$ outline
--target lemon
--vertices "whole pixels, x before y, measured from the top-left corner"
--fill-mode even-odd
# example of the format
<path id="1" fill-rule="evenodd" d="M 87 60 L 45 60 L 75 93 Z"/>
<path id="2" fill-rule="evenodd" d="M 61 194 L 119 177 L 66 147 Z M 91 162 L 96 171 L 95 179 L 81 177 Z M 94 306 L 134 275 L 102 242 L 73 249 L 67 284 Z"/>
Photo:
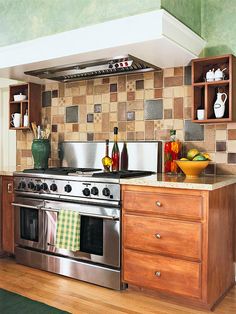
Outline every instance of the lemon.
<path id="1" fill-rule="evenodd" d="M 179 160 L 184 161 L 188 161 L 188 159 L 186 158 L 182 158 Z"/>
<path id="2" fill-rule="evenodd" d="M 211 161 L 210 155 L 207 153 L 203 153 L 202 156 L 204 156 L 206 159 L 207 160 Z"/>
<path id="3" fill-rule="evenodd" d="M 193 161 L 203 161 L 208 160 L 201 154 L 198 155 L 193 158 Z"/>

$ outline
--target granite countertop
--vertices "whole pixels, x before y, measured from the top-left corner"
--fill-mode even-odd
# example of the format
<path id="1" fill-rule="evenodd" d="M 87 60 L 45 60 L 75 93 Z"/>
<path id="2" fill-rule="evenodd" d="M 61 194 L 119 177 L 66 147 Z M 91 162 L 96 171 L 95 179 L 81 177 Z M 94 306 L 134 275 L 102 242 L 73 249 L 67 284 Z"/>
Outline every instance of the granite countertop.
<path id="1" fill-rule="evenodd" d="M 236 183 L 236 175 L 209 175 L 201 176 L 197 178 L 187 178 L 182 175 L 174 176 L 176 175 L 168 175 L 163 173 L 159 173 L 154 175 L 143 177 L 128 179 L 121 179 L 120 182 L 121 184 L 132 185 L 136 185 L 156 187 L 178 188 L 185 189 L 209 190 L 213 190 L 229 185 Z"/>

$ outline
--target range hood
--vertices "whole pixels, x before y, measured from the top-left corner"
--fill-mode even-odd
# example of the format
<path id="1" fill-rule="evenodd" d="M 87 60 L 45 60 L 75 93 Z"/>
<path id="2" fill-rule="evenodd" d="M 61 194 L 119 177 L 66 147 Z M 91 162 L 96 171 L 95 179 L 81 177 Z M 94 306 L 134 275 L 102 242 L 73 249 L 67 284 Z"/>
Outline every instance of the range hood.
<path id="1" fill-rule="evenodd" d="M 111 60 L 112 59 L 104 59 L 96 60 L 88 62 L 83 62 L 75 64 L 64 66 L 55 67 L 25 72 L 25 74 L 37 77 L 41 79 L 48 79 L 58 81 L 63 83 L 94 78 L 101 77 L 111 76 L 123 74 L 142 72 L 152 71 L 158 68 L 142 60 L 138 59 L 133 56 L 127 55 L 129 56 L 117 57 Z"/>
<path id="2" fill-rule="evenodd" d="M 111 65 L 119 63 L 115 73 L 121 74 L 137 70 L 144 70 L 146 71 L 157 68 L 164 68 L 188 65 L 191 60 L 199 56 L 206 43 L 204 40 L 171 15 L 164 10 L 159 10 L 127 17 L 48 36 L 0 48 L 0 77 L 24 81 L 29 81 L 39 83 L 45 83 L 53 79 L 66 82 L 67 76 L 69 80 L 93 77 L 100 75 L 111 75 L 112 71 L 108 72 L 107 66 L 111 70 Z M 132 61 L 132 65 L 123 67 L 119 64 L 126 62 Z M 59 75 L 53 75 L 59 70 Z M 89 69 L 88 75 L 84 73 Z"/>

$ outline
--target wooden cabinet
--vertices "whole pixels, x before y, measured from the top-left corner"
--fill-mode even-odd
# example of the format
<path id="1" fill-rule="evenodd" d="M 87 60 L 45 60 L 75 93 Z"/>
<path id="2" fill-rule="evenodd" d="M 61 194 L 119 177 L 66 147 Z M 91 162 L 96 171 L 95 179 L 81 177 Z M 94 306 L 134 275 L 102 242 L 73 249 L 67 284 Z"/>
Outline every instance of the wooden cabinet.
<path id="1" fill-rule="evenodd" d="M 206 58 L 201 58 L 192 60 L 192 76 L 193 98 L 193 103 L 192 118 L 193 122 L 200 123 L 222 123 L 227 122 L 236 121 L 236 92 L 234 84 L 236 77 L 236 58 L 232 55 L 225 55 L 223 56 L 212 57 Z M 225 112 L 223 118 L 216 118 L 214 112 L 214 105 L 218 92 L 227 94 L 227 99 L 225 105 Z M 223 80 L 207 82 L 206 79 L 206 74 L 209 70 L 226 69 L 223 74 L 225 75 Z M 197 120 L 197 109 L 204 109 L 204 120 Z"/>
<path id="2" fill-rule="evenodd" d="M 183 303 L 211 309 L 234 284 L 233 237 L 234 185 L 227 186 L 213 191 L 205 191 L 122 185 L 123 204 L 122 213 L 122 250 L 123 266 L 122 271 L 123 281 L 131 286 L 149 291 Z"/>
<path id="3" fill-rule="evenodd" d="M 9 129 L 30 129 L 30 122 L 36 122 L 37 125 L 41 124 L 41 85 L 32 83 L 23 83 L 25 84 L 12 85 L 10 86 L 9 95 Z M 12 122 L 12 115 L 16 113 L 21 114 L 20 121 L 20 127 L 15 127 Z M 14 96 L 20 94 L 25 95 L 27 99 L 19 101 L 14 99 Z M 27 111 L 28 117 L 28 125 L 24 127 L 24 116 Z"/>
<path id="4" fill-rule="evenodd" d="M 14 199 L 13 186 L 13 177 L 7 176 L 3 176 L 2 179 L 2 247 L 3 251 L 8 252 L 6 253 L 14 254 L 14 209 L 12 205 L 10 204 L 12 203 Z"/>

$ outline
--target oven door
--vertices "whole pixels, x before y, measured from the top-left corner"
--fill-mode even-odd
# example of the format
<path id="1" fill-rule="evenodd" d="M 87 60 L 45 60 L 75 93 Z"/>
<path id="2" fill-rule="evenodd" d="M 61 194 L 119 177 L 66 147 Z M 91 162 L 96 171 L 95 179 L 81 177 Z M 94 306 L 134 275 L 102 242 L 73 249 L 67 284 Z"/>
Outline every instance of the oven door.
<path id="1" fill-rule="evenodd" d="M 43 201 L 35 199 L 30 199 L 26 198 L 16 197 L 15 202 L 11 204 L 15 207 L 15 244 L 19 246 L 27 247 L 42 250 L 43 248 L 43 213 L 41 209 L 43 206 Z"/>
<path id="2" fill-rule="evenodd" d="M 108 208 L 91 205 L 86 205 L 60 202 L 46 201 L 43 209 L 44 213 L 44 218 L 45 250 L 52 253 L 65 256 L 68 256 L 75 259 L 85 260 L 100 264 L 109 265 L 115 267 L 120 267 L 120 210 L 116 208 Z M 60 214 L 60 209 L 64 209 L 78 211 L 81 215 L 80 219 L 81 223 L 80 230 L 80 251 L 75 252 L 55 247 L 56 239 L 57 220 Z"/>

